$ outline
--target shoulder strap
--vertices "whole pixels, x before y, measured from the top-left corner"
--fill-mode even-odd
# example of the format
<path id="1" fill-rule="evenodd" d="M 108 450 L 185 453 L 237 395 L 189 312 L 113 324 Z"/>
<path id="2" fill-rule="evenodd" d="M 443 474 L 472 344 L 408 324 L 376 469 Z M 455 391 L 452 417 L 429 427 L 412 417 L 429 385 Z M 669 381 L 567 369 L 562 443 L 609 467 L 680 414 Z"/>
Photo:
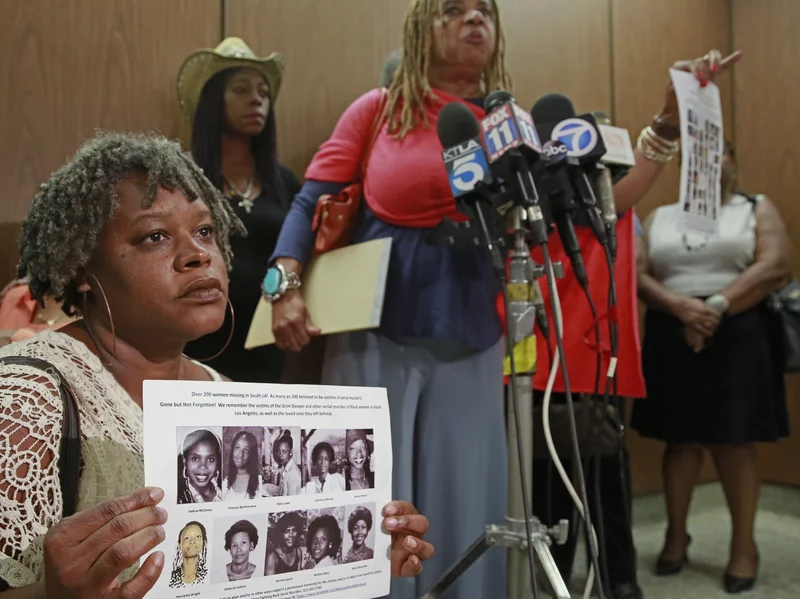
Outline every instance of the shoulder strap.
<path id="1" fill-rule="evenodd" d="M 754 211 L 757 205 L 766 197 L 762 194 L 757 194 L 753 195 L 738 189 L 734 192 L 746 198 L 748 202 L 750 202 Z"/>
<path id="2" fill-rule="evenodd" d="M 359 168 L 359 179 L 363 183 L 372 149 L 380 133 L 384 119 L 384 114 L 388 100 L 388 88 L 382 88 L 380 98 L 377 106 L 377 110 L 371 128 L 370 137 L 367 148 L 363 155 Z"/>
<path id="3" fill-rule="evenodd" d="M 63 405 L 63 414 L 62 431 L 58 464 L 59 468 L 59 476 L 63 502 L 63 512 L 62 517 L 68 517 L 77 512 L 79 482 L 82 469 L 80 423 L 80 417 L 76 399 L 63 376 L 55 366 L 45 360 L 24 356 L 7 356 L 0 359 L 0 364 L 11 364 L 29 366 L 49 373 L 57 380 L 60 394 Z"/>

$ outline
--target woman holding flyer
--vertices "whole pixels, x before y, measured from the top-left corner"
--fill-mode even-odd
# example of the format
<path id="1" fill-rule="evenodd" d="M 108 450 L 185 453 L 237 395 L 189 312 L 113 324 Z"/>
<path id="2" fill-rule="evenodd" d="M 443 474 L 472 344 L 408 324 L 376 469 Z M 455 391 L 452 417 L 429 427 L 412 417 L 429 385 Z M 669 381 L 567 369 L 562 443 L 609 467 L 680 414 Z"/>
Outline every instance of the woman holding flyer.
<path id="1" fill-rule="evenodd" d="M 243 231 L 230 206 L 178 144 L 156 136 L 109 133 L 89 141 L 39 189 L 23 224 L 20 239 L 20 273 L 30 278 L 30 293 L 38 302 L 49 296 L 63 302 L 65 313 L 83 318 L 57 331 L 50 330 L 0 349 L 0 492 L 5 499 L 0 514 L 0 599 L 141 598 L 152 588 L 164 568 L 164 554 L 156 551 L 140 564 L 140 558 L 164 541 L 167 511 L 158 506 L 165 494 L 160 488 L 143 488 L 143 446 L 142 397 L 144 380 L 223 380 L 217 373 L 182 355 L 185 344 L 222 326 L 227 306 L 227 271 L 232 260 L 228 235 Z M 392 572 L 396 577 L 417 575 L 434 549 L 422 539 L 428 523 L 409 503 L 393 502 L 384 508 L 384 530 L 392 535 Z M 59 465 L 62 439 L 68 451 L 75 425 L 80 425 L 79 454 L 74 470 Z M 63 409 L 69 395 L 75 401 L 77 413 Z"/>

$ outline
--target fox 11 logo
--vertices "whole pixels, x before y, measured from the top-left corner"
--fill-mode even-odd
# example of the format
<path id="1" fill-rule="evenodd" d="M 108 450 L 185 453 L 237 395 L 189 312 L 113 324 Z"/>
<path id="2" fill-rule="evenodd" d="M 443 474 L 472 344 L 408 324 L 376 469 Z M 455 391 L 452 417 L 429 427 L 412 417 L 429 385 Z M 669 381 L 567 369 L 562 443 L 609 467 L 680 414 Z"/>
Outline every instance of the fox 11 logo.
<path id="1" fill-rule="evenodd" d="M 471 139 L 461 144 L 447 149 L 442 154 L 449 182 L 453 196 L 457 198 L 473 191 L 478 182 L 489 183 L 491 179 L 487 159 L 481 143 L 476 139 Z"/>

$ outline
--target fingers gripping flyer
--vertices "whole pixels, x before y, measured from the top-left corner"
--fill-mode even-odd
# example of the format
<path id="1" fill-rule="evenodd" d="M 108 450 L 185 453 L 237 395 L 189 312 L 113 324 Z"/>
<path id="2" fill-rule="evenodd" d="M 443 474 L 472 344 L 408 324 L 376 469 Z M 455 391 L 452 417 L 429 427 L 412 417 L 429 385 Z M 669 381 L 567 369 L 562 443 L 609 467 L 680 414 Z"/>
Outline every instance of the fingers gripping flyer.
<path id="1" fill-rule="evenodd" d="M 238 599 L 295 599 L 321 596 L 332 599 L 366 599 L 387 595 L 390 587 L 389 535 L 381 531 L 381 509 L 391 500 L 392 454 L 389 411 L 385 389 L 350 387 L 296 386 L 222 382 L 144 381 L 144 452 L 146 485 L 161 487 L 166 495 L 160 505 L 168 512 L 164 541 L 153 550 L 165 553 L 164 571 L 148 596 L 163 598 Z"/>

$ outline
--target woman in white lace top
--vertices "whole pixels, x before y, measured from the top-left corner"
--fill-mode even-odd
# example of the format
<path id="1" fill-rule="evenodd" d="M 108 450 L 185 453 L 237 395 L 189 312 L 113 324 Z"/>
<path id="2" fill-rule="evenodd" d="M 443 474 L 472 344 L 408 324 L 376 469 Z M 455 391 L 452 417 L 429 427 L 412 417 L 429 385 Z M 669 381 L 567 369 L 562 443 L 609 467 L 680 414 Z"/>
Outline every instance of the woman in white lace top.
<path id="1" fill-rule="evenodd" d="M 86 143 L 37 193 L 22 228 L 20 239 L 20 275 L 30 277 L 31 296 L 40 302 L 47 296 L 63 302 L 65 313 L 83 317 L 58 331 L 45 331 L 32 338 L 0 348 L 0 361 L 9 356 L 40 358 L 56 367 L 76 398 L 80 419 L 82 460 L 76 514 L 62 519 L 64 503 L 59 479 L 58 460 L 63 409 L 55 374 L 27 365 L 0 363 L 0 599 L 143 598 L 164 568 L 164 555 L 157 551 L 139 566 L 139 558 L 164 540 L 165 511 L 156 505 L 164 498 L 161 489 L 143 488 L 141 387 L 144 379 L 221 380 L 218 374 L 183 356 L 184 344 L 221 327 L 227 304 L 227 272 L 232 258 L 227 236 L 242 228 L 226 202 L 177 144 L 155 136 L 104 134 Z M 393 533 L 392 574 L 416 575 L 433 550 L 422 538 L 428 523 L 410 504 L 395 501 L 384 509 L 384 528 Z"/>

